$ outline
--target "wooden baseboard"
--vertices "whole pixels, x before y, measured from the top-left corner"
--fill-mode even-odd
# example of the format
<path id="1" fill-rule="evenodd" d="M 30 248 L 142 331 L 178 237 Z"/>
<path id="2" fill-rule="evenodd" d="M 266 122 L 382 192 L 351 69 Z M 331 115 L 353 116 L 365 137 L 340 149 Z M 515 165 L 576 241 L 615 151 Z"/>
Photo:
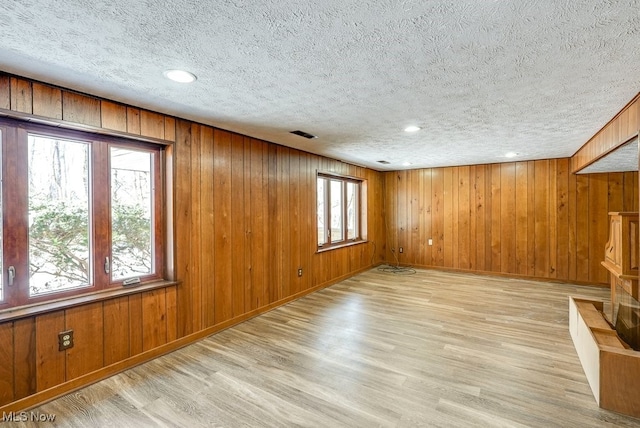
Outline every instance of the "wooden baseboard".
<path id="1" fill-rule="evenodd" d="M 7 404 L 0 408 L 0 414 L 27 410 L 72 392 L 146 362 L 179 349 L 211 335 L 231 327 L 324 288 L 368 270 L 376 266 L 369 266 L 349 273 L 302 291 L 273 303 L 246 313 L 234 318 L 180 338 L 174 341 L 102 368 L 95 371 Z"/>
<path id="2" fill-rule="evenodd" d="M 538 281 L 543 282 L 572 284 L 576 285 L 596 287 L 609 288 L 609 283 L 595 283 L 556 278 L 549 278 L 523 275 L 517 274 L 497 272 L 472 270 L 468 269 L 452 268 L 439 266 L 425 265 L 414 265 L 403 263 L 398 264 L 395 262 L 385 262 L 382 264 L 394 265 L 392 266 L 413 267 L 428 270 L 435 270 L 447 272 L 471 274 L 486 276 L 492 276 L 504 278 L 508 278 Z"/>

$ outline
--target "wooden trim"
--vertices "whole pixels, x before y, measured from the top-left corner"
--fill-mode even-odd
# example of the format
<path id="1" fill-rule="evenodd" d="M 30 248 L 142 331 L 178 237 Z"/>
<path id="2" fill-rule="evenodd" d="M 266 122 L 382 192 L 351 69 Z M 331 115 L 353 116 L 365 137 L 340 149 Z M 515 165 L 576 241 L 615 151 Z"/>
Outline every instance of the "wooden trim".
<path id="1" fill-rule="evenodd" d="M 75 296 L 75 297 L 50 300 L 44 302 L 7 309 L 0 310 L 0 322 L 5 322 L 54 311 L 106 300 L 114 298 L 177 285 L 181 282 L 173 281 L 161 280 L 134 286 L 123 286 L 119 288 L 110 288 L 106 290 L 90 293 Z"/>
<path id="2" fill-rule="evenodd" d="M 608 284 L 597 283 L 575 280 L 551 278 L 500 272 L 486 271 L 481 271 L 458 268 L 451 268 L 439 266 L 415 265 L 386 263 L 390 265 L 395 265 L 403 267 L 410 267 L 428 270 L 434 270 L 453 273 L 475 274 L 476 275 L 491 277 L 510 278 L 514 279 L 527 280 L 549 283 L 556 283 L 605 288 L 609 288 Z"/>
<path id="3" fill-rule="evenodd" d="M 101 127 L 71 122 L 59 119 L 55 119 L 47 117 L 0 108 L 0 117 L 14 119 L 19 121 L 50 126 L 68 130 L 90 132 L 96 134 L 121 138 L 139 141 L 149 143 L 167 146 L 173 144 L 173 141 L 157 138 L 147 137 L 140 135 L 123 132 Z"/>
<path id="4" fill-rule="evenodd" d="M 616 148 L 638 136 L 638 125 L 640 118 L 635 115 L 637 121 L 635 127 L 632 123 L 628 123 L 628 115 L 624 132 L 621 128 L 621 124 L 615 124 L 618 119 L 624 125 L 623 115 L 636 103 L 640 104 L 640 91 L 615 115 L 571 156 L 571 172 L 576 173 L 591 164 Z M 614 138 L 619 139 L 611 144 L 610 140 Z M 595 155 L 589 152 L 596 151 Z M 618 136 L 619 132 L 623 132 L 623 134 Z M 588 156 L 594 156 L 590 160 Z M 609 133 L 607 138 L 606 132 Z M 587 158 L 586 161 L 582 158 Z"/>
<path id="5" fill-rule="evenodd" d="M 637 132 L 628 138 L 621 141 L 615 144 L 582 165 L 577 167 L 573 166 L 574 161 L 572 164 L 572 173 L 577 174 L 584 169 L 611 153 L 620 147 L 632 142 L 640 136 L 640 132 Z"/>
<path id="6" fill-rule="evenodd" d="M 83 375 L 71 380 L 10 403 L 0 408 L 0 413 L 18 412 L 32 408 L 77 390 L 131 368 L 186 346 L 206 337 L 231 327 L 312 293 L 354 276 L 371 268 L 366 267 L 299 292 L 278 301 L 248 312 L 215 325 L 198 331 L 168 343 L 133 356 L 121 361 Z M 139 286 L 136 290 L 140 290 Z"/>
<path id="7" fill-rule="evenodd" d="M 338 244 L 331 245 L 327 245 L 322 247 L 318 247 L 316 254 L 324 252 L 338 249 L 352 246 L 366 243 L 369 241 L 362 239 L 359 240 L 347 242 L 342 242 Z"/>

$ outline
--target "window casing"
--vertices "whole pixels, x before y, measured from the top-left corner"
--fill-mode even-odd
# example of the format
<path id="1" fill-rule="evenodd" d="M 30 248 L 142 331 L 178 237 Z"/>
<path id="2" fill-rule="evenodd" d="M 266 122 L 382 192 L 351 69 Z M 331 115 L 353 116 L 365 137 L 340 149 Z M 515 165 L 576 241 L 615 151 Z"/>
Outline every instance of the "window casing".
<path id="1" fill-rule="evenodd" d="M 0 126 L 2 188 L 0 194 L 2 219 L 0 266 L 2 270 L 0 289 L 0 310 L 124 286 L 122 281 L 134 279 L 146 282 L 162 279 L 164 275 L 164 221 L 162 168 L 163 146 L 106 136 L 2 119 Z"/>
<path id="2" fill-rule="evenodd" d="M 351 244 L 362 240 L 362 224 L 361 220 L 362 210 L 362 180 L 329 174 L 317 173 L 317 236 L 319 249 L 327 249 Z"/>

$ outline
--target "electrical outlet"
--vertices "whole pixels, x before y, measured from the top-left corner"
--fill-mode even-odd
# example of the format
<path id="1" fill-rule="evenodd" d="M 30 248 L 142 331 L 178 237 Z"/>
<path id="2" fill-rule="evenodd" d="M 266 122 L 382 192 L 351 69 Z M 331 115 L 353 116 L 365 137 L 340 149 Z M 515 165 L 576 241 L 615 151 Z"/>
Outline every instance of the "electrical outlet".
<path id="1" fill-rule="evenodd" d="M 298 277 L 301 277 L 303 273 L 303 269 L 302 268 L 298 268 L 298 272 L 297 270 Z"/>
<path id="2" fill-rule="evenodd" d="M 63 351 L 67 349 L 71 348 L 74 346 L 73 337 L 73 330 L 66 330 L 68 331 L 61 332 L 58 334 L 59 346 L 59 351 Z"/>
<path id="3" fill-rule="evenodd" d="M 428 245 L 431 246 L 433 245 L 433 241 L 430 237 L 428 240 Z"/>
<path id="4" fill-rule="evenodd" d="M 403 253 L 403 247 L 399 247 L 399 253 Z"/>

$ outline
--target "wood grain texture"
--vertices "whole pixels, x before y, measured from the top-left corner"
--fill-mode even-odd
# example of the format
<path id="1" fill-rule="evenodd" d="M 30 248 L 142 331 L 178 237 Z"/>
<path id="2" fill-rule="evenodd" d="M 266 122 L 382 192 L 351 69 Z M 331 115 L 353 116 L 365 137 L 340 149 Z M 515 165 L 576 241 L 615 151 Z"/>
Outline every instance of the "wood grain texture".
<path id="1" fill-rule="evenodd" d="M 640 107 L 640 92 L 618 113 L 576 152 L 571 158 L 571 171 L 576 172 L 592 163 L 627 141 L 632 136 L 636 134 L 640 128 L 640 117 L 637 112 Z"/>
<path id="2" fill-rule="evenodd" d="M 132 425 L 237 426 L 510 426 L 533 426 L 602 427 L 637 426 L 640 420 L 597 408 L 568 332 L 567 298 L 575 294 L 607 300 L 606 289 L 421 270 L 412 276 L 391 275 L 372 270 L 205 339 L 197 343 L 34 409 L 42 413 L 55 413 L 63 426 L 99 426 L 119 420 Z M 518 296 L 527 295 L 527 305 L 523 305 Z"/>
<path id="3" fill-rule="evenodd" d="M 62 119 L 65 121 L 83 124 L 97 127 L 101 127 L 101 114 L 100 110 L 101 106 L 100 100 L 95 98 L 73 92 L 63 91 L 62 96 Z"/>
<path id="4" fill-rule="evenodd" d="M 119 298 L 106 301 L 103 304 L 103 334 L 104 354 L 103 358 L 105 366 L 118 362 L 130 356 L 130 324 L 129 301 L 129 296 L 124 296 Z"/>
<path id="5" fill-rule="evenodd" d="M 598 284 L 607 284 L 606 274 L 601 264 L 608 228 L 607 212 L 619 206 L 632 211 L 637 210 L 638 173 L 575 175 L 570 172 L 570 160 L 565 158 L 500 164 L 418 170 L 421 183 L 410 180 L 395 180 L 396 172 L 385 173 L 386 225 L 389 246 L 398 245 L 404 224 L 410 224 L 411 239 L 406 239 L 403 255 L 408 264 L 458 269 Z M 425 259 L 422 254 L 429 238 L 433 240 L 430 259 Z M 419 216 L 412 205 L 419 205 L 429 203 L 430 209 Z M 394 262 L 393 253 L 387 251 L 387 261 Z"/>
<path id="6" fill-rule="evenodd" d="M 127 109 L 125 105 L 103 100 L 101 100 L 101 127 L 107 129 L 123 132 L 127 132 Z"/>
<path id="7" fill-rule="evenodd" d="M 146 110 L 142 110 L 140 113 L 140 134 L 143 136 L 161 139 L 165 139 L 164 115 Z"/>
<path id="8" fill-rule="evenodd" d="M 0 406 L 11 402 L 15 399 L 14 396 L 14 336 L 13 322 L 0 324 L 0 348 Z"/>
<path id="9" fill-rule="evenodd" d="M 72 330 L 74 338 L 74 346 L 66 351 L 66 380 L 70 380 L 103 367 L 104 363 L 104 338 L 103 315 L 103 302 L 98 302 L 91 304 L 72 308 L 65 311 L 65 330 Z"/>
<path id="10" fill-rule="evenodd" d="M 0 72 L 0 109 L 11 110 L 11 84 L 10 77 Z"/>
<path id="11" fill-rule="evenodd" d="M 140 108 L 128 107 L 126 108 L 127 120 L 127 132 L 132 134 L 141 135 Z"/>
<path id="12" fill-rule="evenodd" d="M 16 400 L 30 395 L 35 393 L 37 389 L 36 380 L 36 327 L 35 318 L 31 317 L 14 321 L 14 395 Z M 19 340 L 15 340 L 16 336 Z"/>
<path id="13" fill-rule="evenodd" d="M 143 351 L 150 350 L 166 343 L 167 339 L 166 293 L 165 289 L 160 289 L 147 292 L 142 295 L 142 329 Z"/>
<path id="14" fill-rule="evenodd" d="M 33 105 L 32 82 L 21 78 L 11 77 L 10 80 L 10 104 L 11 110 L 23 113 L 31 114 L 33 111 Z"/>
<path id="15" fill-rule="evenodd" d="M 39 83 L 34 82 L 32 86 L 33 94 L 33 114 L 40 116 L 57 119 L 62 119 L 62 91 L 58 88 L 53 87 Z"/>
<path id="16" fill-rule="evenodd" d="M 36 372 L 37 391 L 42 391 L 65 381 L 66 379 L 66 352 L 58 350 L 58 333 L 65 331 L 65 326 L 64 311 L 58 311 L 36 317 Z"/>

